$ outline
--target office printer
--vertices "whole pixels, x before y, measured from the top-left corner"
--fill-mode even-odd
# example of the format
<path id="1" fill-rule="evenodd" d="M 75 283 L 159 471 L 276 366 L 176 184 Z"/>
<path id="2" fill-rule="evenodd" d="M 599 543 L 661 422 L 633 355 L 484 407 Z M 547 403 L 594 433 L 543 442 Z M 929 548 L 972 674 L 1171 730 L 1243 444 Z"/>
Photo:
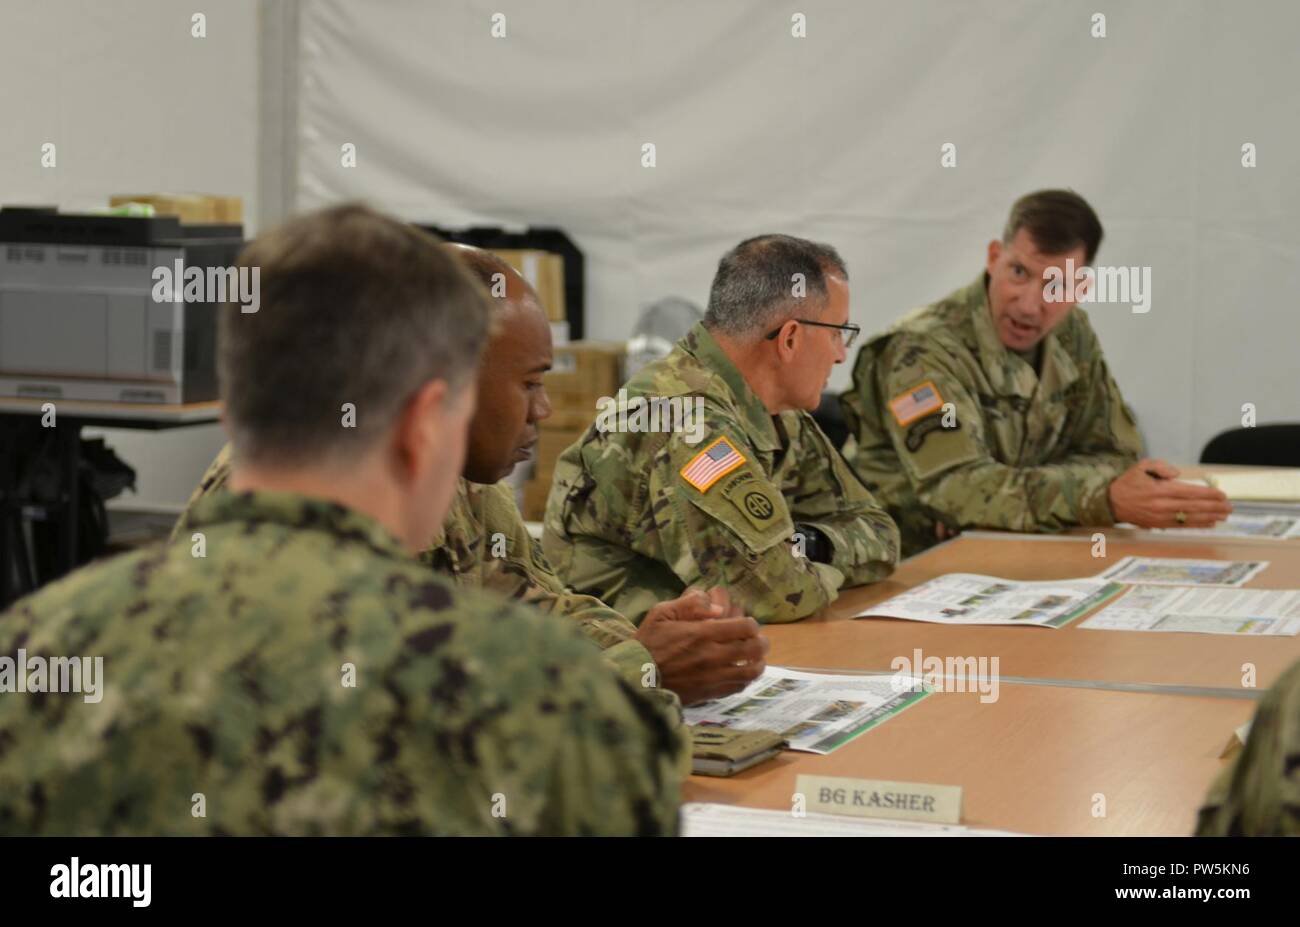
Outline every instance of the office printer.
<path id="1" fill-rule="evenodd" d="M 157 268 L 227 268 L 233 266 L 242 244 L 241 224 L 182 225 L 176 217 L 135 217 L 59 213 L 51 208 L 0 208 L 0 396 L 50 400 L 114 401 L 153 404 L 177 404 L 216 399 L 215 338 L 217 301 L 208 297 L 186 302 L 183 292 L 156 285 Z"/>

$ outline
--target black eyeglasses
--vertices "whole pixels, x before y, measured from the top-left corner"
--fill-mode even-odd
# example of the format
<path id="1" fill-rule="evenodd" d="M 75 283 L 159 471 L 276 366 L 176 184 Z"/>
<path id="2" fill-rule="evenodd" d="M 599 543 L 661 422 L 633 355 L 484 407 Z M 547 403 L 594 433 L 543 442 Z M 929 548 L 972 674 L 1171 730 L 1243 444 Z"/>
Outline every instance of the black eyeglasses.
<path id="1" fill-rule="evenodd" d="M 839 325 L 798 318 L 790 320 L 803 324 L 840 330 L 844 346 L 847 350 L 853 345 L 861 331 L 860 326 L 851 323 Z M 784 324 L 765 336 L 765 340 L 772 340 L 776 338 Z"/>

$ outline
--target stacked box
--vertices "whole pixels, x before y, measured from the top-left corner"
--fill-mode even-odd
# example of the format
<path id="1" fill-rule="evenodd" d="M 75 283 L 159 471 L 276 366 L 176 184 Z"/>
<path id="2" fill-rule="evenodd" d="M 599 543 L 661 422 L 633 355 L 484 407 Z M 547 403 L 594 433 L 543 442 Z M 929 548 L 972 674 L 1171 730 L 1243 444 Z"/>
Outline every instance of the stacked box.
<path id="1" fill-rule="evenodd" d="M 543 520 L 552 479 L 548 476 L 544 482 L 535 477 L 523 485 L 523 498 L 522 513 L 525 520 L 539 522 Z"/>
<path id="2" fill-rule="evenodd" d="M 590 410 L 593 417 L 597 400 L 601 397 L 615 395 L 621 383 L 626 344 L 619 342 L 603 342 L 582 340 L 554 347 L 553 365 L 545 380 L 547 392 L 555 408 L 584 408 Z"/>
<path id="3" fill-rule="evenodd" d="M 523 515 L 526 519 L 536 521 L 542 518 L 553 475 L 555 462 L 561 453 L 580 438 L 595 420 L 599 399 L 615 396 L 622 382 L 622 369 L 626 349 L 624 344 L 580 341 L 554 347 L 553 368 L 544 378 L 546 390 L 552 406 L 552 414 L 540 424 L 533 476 L 524 487 Z"/>
<path id="4" fill-rule="evenodd" d="M 564 261 L 561 255 L 541 250 L 493 249 L 493 253 L 500 257 L 513 267 L 535 290 L 548 319 L 554 322 L 562 322 L 567 320 L 564 284 Z"/>
<path id="5" fill-rule="evenodd" d="M 242 224 L 242 201 L 241 197 L 193 193 L 187 194 L 155 194 L 115 195 L 110 197 L 110 206 L 116 207 L 131 202 L 152 205 L 158 216 L 176 216 L 184 224 L 218 223 L 223 224 Z"/>

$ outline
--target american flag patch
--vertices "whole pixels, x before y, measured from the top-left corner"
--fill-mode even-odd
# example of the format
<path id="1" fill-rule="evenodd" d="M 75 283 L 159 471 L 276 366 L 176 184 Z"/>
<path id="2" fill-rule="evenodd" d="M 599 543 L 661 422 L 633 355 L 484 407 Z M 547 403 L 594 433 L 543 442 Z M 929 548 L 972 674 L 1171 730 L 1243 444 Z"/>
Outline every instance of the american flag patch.
<path id="1" fill-rule="evenodd" d="M 924 416 L 942 408 L 943 404 L 942 398 L 933 382 L 926 381 L 921 384 L 901 394 L 890 401 L 889 406 L 899 426 L 903 427 Z"/>
<path id="2" fill-rule="evenodd" d="M 728 439 L 722 437 L 715 441 L 698 454 L 680 470 L 680 474 L 687 482 L 698 490 L 704 492 L 723 476 L 746 462 L 746 458 L 740 454 Z"/>

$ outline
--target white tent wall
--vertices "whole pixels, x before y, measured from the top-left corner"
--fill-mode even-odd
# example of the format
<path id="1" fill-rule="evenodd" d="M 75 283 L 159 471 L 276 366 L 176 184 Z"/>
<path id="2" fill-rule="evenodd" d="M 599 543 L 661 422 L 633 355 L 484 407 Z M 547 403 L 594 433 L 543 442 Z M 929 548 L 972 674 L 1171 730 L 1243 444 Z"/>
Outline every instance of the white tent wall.
<path id="1" fill-rule="evenodd" d="M 588 334 L 623 338 L 644 304 L 670 293 L 704 304 L 716 259 L 742 236 L 780 230 L 834 243 L 851 267 L 854 317 L 869 331 L 973 278 L 1015 195 L 1045 185 L 1070 185 L 1094 202 L 1108 230 L 1100 262 L 1153 268 L 1153 308 L 1143 316 L 1113 305 L 1090 311 L 1116 376 L 1138 412 L 1153 453 L 1188 461 L 1215 432 L 1239 424 L 1243 402 L 1255 403 L 1260 421 L 1300 419 L 1295 357 L 1300 331 L 1294 307 L 1300 287 L 1300 125 L 1296 121 L 1298 5 L 1290 2 L 958 0 L 775 3 L 756 0 L 455 0 L 348 3 L 341 0 L 210 0 L 194 9 L 162 0 L 0 2 L 0 202 L 95 206 L 123 190 L 202 190 L 243 195 L 249 233 L 290 212 L 358 196 L 415 221 L 563 226 L 588 254 Z M 140 492 L 124 506 L 179 508 L 221 440 L 219 427 L 158 433 L 111 431 L 111 442 L 139 472 Z M 40 143 L 58 142 L 58 169 L 40 168 Z M 190 16 L 207 15 L 208 38 L 190 38 Z M 957 167 L 940 168 L 940 145 L 957 144 Z M 1244 142 L 1257 145 L 1258 167 L 1240 166 Z M 357 167 L 341 166 L 340 145 L 356 144 Z M 790 36 L 795 12 L 806 15 L 807 38 Z M 1090 36 L 1097 11 L 1107 15 L 1105 39 Z M 656 144 L 656 167 L 640 166 L 645 142 Z M 505 14 L 506 38 L 491 37 L 492 16 Z"/>
<path id="2" fill-rule="evenodd" d="M 922 0 L 918 2 L 655 2 L 564 0 L 365 4 L 317 0 L 302 7 L 298 208 L 362 197 L 408 218 L 443 223 L 557 224 L 567 230 L 588 255 L 588 333 L 597 338 L 624 338 L 642 305 L 670 293 L 704 304 L 715 261 L 748 234 L 779 230 L 833 243 L 849 262 L 855 319 L 870 331 L 974 278 L 1016 195 L 1044 186 L 1070 186 L 1090 198 L 1108 230 L 1099 263 L 1152 267 L 1151 310 L 1099 304 L 1090 311 L 1117 379 L 1137 411 L 1152 453 L 1191 461 L 1211 435 L 1240 423 L 1242 403 L 1255 403 L 1260 421 L 1300 419 L 1296 373 L 1300 176 L 1295 37 L 1300 31 L 1300 4 L 1166 1 L 1105 4 L 1032 0 Z M 957 167 L 940 167 L 940 145 L 957 145 Z M 806 39 L 791 36 L 793 12 L 806 14 Z M 1240 164 L 1246 141 L 1257 146 L 1258 167 Z M 1093 12 L 1106 14 L 1106 37 L 1092 37 Z M 356 167 L 342 166 L 343 144 L 356 145 Z M 505 14 L 505 38 L 491 36 L 494 13 Z M 656 145 L 656 166 L 641 166 L 645 142 Z M 831 383 L 847 384 L 848 364 Z"/>

